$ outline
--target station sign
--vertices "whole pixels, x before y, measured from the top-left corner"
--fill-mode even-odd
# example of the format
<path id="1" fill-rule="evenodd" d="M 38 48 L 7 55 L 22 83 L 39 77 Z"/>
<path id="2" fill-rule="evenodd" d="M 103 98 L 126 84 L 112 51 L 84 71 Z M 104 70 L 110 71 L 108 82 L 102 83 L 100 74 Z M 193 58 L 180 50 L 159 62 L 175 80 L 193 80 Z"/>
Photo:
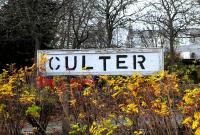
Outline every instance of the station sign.
<path id="1" fill-rule="evenodd" d="M 70 50 L 38 50 L 37 53 L 38 60 L 37 63 L 39 65 L 43 64 L 44 69 L 39 68 L 39 72 L 43 72 L 43 74 L 47 76 L 62 75 L 131 75 L 135 73 L 139 73 L 143 75 L 149 75 L 163 70 L 164 65 L 163 54 L 163 50 L 159 48 L 147 49 L 126 48 L 122 49 L 102 49 L 96 50 L 98 49 Z M 40 60 L 43 57 L 45 57 L 45 63 Z"/>

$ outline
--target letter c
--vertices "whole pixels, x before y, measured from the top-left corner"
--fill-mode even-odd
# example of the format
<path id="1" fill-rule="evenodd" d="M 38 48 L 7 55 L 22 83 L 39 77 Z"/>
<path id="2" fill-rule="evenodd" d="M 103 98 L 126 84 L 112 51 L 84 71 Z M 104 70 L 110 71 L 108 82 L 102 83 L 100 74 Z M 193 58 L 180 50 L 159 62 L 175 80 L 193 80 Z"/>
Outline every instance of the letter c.
<path id="1" fill-rule="evenodd" d="M 53 57 L 51 57 L 49 61 L 49 66 L 51 70 L 54 70 L 54 68 L 52 66 L 52 60 L 55 58 Z M 60 68 L 60 64 L 59 66 L 58 64 L 55 70 L 58 70 Z M 55 57 L 57 59 L 55 60 L 59 61 L 61 60 L 57 57 Z"/>

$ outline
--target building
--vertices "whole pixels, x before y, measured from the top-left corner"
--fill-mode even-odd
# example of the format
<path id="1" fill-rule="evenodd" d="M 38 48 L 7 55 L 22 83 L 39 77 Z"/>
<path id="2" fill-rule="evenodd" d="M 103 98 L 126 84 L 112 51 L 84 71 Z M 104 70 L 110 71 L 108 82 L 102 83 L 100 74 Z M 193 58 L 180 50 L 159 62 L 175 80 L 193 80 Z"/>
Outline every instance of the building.
<path id="1" fill-rule="evenodd" d="M 149 48 L 156 47 L 164 47 L 166 52 L 169 48 L 169 41 L 160 34 L 160 33 L 162 33 L 157 30 L 135 30 L 130 26 L 129 25 L 128 36 L 127 34 L 126 45 L 128 47 L 147 47 L 145 48 L 151 47 Z M 192 29 L 184 30 L 178 35 L 178 36 L 175 42 L 175 51 L 180 54 L 181 58 L 186 59 L 200 59 L 200 29 L 196 28 L 190 28 Z"/>

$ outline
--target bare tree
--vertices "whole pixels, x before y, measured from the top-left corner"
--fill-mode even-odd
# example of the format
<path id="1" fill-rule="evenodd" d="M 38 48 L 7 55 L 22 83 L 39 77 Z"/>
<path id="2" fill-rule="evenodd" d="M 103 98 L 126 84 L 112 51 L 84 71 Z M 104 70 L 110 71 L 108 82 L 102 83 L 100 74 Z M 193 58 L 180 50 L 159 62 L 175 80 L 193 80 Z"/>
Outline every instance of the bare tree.
<path id="1" fill-rule="evenodd" d="M 60 39 L 59 38 L 60 44 L 60 48 L 74 48 L 72 49 L 78 48 L 82 48 L 82 46 L 81 45 L 88 39 L 91 28 L 93 25 L 92 21 L 91 21 L 93 17 L 94 8 L 93 4 L 94 0 L 64 0 L 63 5 L 63 6 L 60 12 L 61 16 L 60 26 L 59 27 L 58 32 Z"/>
<path id="2" fill-rule="evenodd" d="M 65 4 L 61 11 L 61 14 L 64 14 L 63 20 L 60 22 L 60 26 L 58 34 L 59 40 L 59 44 L 60 48 L 104 48 L 108 47 L 108 48 L 116 46 L 113 41 L 118 40 L 117 36 L 118 32 L 121 28 L 124 28 L 128 21 L 133 20 L 133 15 L 135 16 L 138 11 L 130 10 L 134 6 L 132 6 L 137 0 L 96 0 L 98 1 L 92 0 L 63 0 Z M 116 39 L 113 38 L 116 34 Z"/>
<path id="3" fill-rule="evenodd" d="M 200 0 L 194 0 L 195 8 L 195 13 L 191 15 L 192 19 L 193 20 L 195 24 L 194 27 L 195 27 L 199 28 L 200 20 Z"/>
<path id="4" fill-rule="evenodd" d="M 84 0 L 86 1 L 81 1 L 77 2 L 76 7 L 75 5 L 74 11 L 72 15 L 72 26 L 74 34 L 74 40 L 72 49 L 73 48 L 81 48 L 81 44 L 87 40 L 89 36 L 89 32 L 91 31 L 91 27 L 93 26 L 92 20 L 94 11 L 94 7 L 93 2 L 95 1 L 89 0 Z"/>
<path id="5" fill-rule="evenodd" d="M 146 30 L 142 30 L 140 35 L 141 41 L 144 47 L 148 48 L 149 47 L 162 47 L 164 46 L 166 42 L 165 43 L 165 39 L 162 35 L 161 33 L 160 35 L 160 31 L 156 29 L 154 25 L 147 25 L 145 29 Z"/>
<path id="6" fill-rule="evenodd" d="M 171 63 L 173 66 L 174 62 L 175 52 L 174 50 L 176 38 L 177 38 L 178 34 L 184 30 L 186 30 L 189 25 L 191 25 L 192 21 L 191 18 L 191 14 L 194 13 L 194 3 L 193 5 L 192 1 L 184 0 L 158 0 L 158 1 L 150 3 L 150 7 L 144 20 L 149 24 L 151 24 L 157 26 L 157 31 L 161 34 L 166 38 L 168 39 L 169 43 L 170 53 Z"/>
<path id="7" fill-rule="evenodd" d="M 127 8 L 134 4 L 135 0 L 98 0 L 95 7 L 96 7 L 97 11 L 96 10 L 97 17 L 97 21 L 99 20 L 103 22 L 104 24 L 104 29 L 102 30 L 105 30 L 104 39 L 104 41 L 106 45 L 107 48 L 113 47 L 112 45 L 113 33 L 116 28 L 119 28 L 124 26 L 132 17 L 132 15 L 135 13 L 129 13 L 127 12 Z"/>

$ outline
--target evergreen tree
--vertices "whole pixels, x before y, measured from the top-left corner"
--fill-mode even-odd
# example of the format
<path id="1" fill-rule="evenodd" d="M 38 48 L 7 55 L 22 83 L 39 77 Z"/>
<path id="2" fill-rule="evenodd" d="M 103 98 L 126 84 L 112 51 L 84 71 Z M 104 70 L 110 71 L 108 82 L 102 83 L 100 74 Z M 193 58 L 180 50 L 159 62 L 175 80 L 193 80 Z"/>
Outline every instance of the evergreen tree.
<path id="1" fill-rule="evenodd" d="M 32 64 L 34 56 L 34 52 L 38 49 L 43 49 L 48 48 L 48 44 L 51 42 L 54 37 L 57 25 L 56 18 L 59 8 L 59 4 L 52 0 L 9 0 L 6 4 L 1 7 L 0 12 L 0 69 L 7 63 L 16 63 L 18 67 L 21 66 Z"/>

